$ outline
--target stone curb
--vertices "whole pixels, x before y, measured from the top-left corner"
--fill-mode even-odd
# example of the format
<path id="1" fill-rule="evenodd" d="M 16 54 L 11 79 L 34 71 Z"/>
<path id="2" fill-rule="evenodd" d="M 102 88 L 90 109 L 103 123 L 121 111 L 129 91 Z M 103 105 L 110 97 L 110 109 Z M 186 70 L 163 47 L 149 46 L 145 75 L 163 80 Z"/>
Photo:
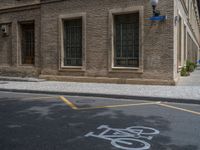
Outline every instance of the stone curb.
<path id="1" fill-rule="evenodd" d="M 33 90 L 15 89 L 6 89 L 0 88 L 0 91 L 9 92 L 29 93 L 42 94 L 62 95 L 75 96 L 80 96 L 93 97 L 110 98 L 127 99 L 148 100 L 146 101 L 157 101 L 168 102 L 181 103 L 192 104 L 196 104 L 200 105 L 200 100 L 194 99 L 188 99 L 174 98 L 156 97 L 138 96 L 123 95 L 111 94 L 92 93 L 82 93 L 70 92 L 66 92 L 48 91 Z"/>
<path id="2" fill-rule="evenodd" d="M 44 79 L 30 78 L 26 78 L 12 77 L 6 77 L 0 76 L 0 81 L 12 81 L 25 82 L 43 82 L 47 80 Z"/>

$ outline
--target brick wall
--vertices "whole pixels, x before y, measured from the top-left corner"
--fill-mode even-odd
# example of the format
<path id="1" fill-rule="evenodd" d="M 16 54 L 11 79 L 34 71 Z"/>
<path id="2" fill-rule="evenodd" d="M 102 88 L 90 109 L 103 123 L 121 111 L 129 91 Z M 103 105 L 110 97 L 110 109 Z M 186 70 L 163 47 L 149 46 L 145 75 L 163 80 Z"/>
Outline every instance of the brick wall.
<path id="1" fill-rule="evenodd" d="M 173 60 L 174 56 L 173 51 L 173 4 L 173 0 L 165 1 L 167 0 L 160 0 L 158 8 L 163 15 L 167 15 L 169 19 L 166 22 L 160 23 L 156 26 L 145 26 L 145 24 L 151 23 L 144 19 L 152 16 L 152 9 L 148 1 L 144 0 L 68 0 L 58 0 L 58 2 L 54 2 L 48 3 L 48 0 L 43 0 L 41 6 L 37 8 L 26 10 L 15 11 L 8 13 L 0 13 L 0 23 L 8 22 L 12 23 L 12 35 L 3 41 L 7 43 L 8 48 L 4 48 L 1 53 L 5 56 L 5 49 L 11 49 L 12 56 L 6 63 L 12 62 L 12 66 L 6 69 L 6 71 L 14 67 L 14 71 L 22 71 L 22 75 L 26 69 L 28 75 L 33 74 L 33 70 L 39 74 L 41 69 L 42 75 L 52 75 L 75 76 L 95 77 L 124 78 L 156 79 L 159 80 L 173 80 Z M 141 48 L 142 52 L 141 54 L 142 64 L 140 71 L 134 70 L 110 70 L 109 57 L 108 57 L 111 50 L 111 40 L 109 35 L 110 31 L 109 22 L 109 11 L 115 9 L 124 9 L 132 7 L 140 7 L 143 6 L 143 18 L 139 18 L 143 21 L 141 28 Z M 60 50 L 59 15 L 74 14 L 76 13 L 86 13 L 86 49 L 85 53 L 86 57 L 85 66 L 85 70 L 71 69 L 59 69 L 60 63 Z M 35 20 L 36 30 L 36 65 L 27 69 L 19 64 L 20 59 L 18 55 L 18 39 L 17 37 L 18 21 Z M 0 63 L 2 67 L 3 61 L 1 61 Z"/>
<path id="2" fill-rule="evenodd" d="M 109 30 L 109 10 L 113 9 L 142 6 L 144 7 L 144 16 L 143 20 L 150 17 L 152 14 L 152 9 L 149 3 L 145 0 L 100 0 L 102 1 L 96 0 L 91 1 L 89 0 L 70 0 L 61 2 L 42 5 L 41 10 L 42 11 L 41 16 L 41 32 L 42 30 L 41 36 L 42 40 L 41 43 L 41 47 L 43 54 L 43 74 L 59 74 L 71 76 L 77 75 L 94 76 L 112 77 L 127 78 L 132 78 L 163 79 L 173 79 L 173 19 L 169 16 L 173 16 L 173 1 L 160 0 L 158 9 L 160 9 L 163 15 L 168 15 L 169 19 L 165 23 L 161 23 L 157 26 L 153 27 L 143 27 L 143 61 L 143 72 L 139 73 L 135 71 L 124 71 L 122 70 L 109 72 L 108 59 L 108 52 L 111 51 L 110 45 Z M 76 71 L 67 71 L 67 70 L 60 72 L 58 71 L 59 53 L 59 41 L 58 18 L 60 14 L 65 14 L 82 13 L 82 12 L 86 13 L 86 60 L 86 72 Z M 144 20 L 144 24 L 148 24 L 148 22 Z"/>
<path id="3" fill-rule="evenodd" d="M 11 65 L 12 62 L 10 58 L 12 57 L 11 48 L 12 50 L 12 39 L 10 35 L 12 35 L 11 28 L 12 28 L 11 24 L 9 24 L 7 25 L 8 31 L 8 35 L 3 35 L 3 33 L 0 33 L 0 44 L 1 42 L 0 51 L 0 64 L 3 66 L 7 66 Z"/>
<path id="4" fill-rule="evenodd" d="M 0 5 L 1 3 L 0 8 L 1 9 L 3 9 L 15 7 L 27 5 L 39 3 L 40 0 L 0 0 Z"/>
<path id="5" fill-rule="evenodd" d="M 2 37 L 4 36 L 0 35 L 0 65 L 0 74 L 12 76 L 38 76 L 41 64 L 40 65 L 41 60 L 40 47 L 40 9 L 34 7 L 34 8 L 27 10 L 15 10 L 2 13 L 0 9 L 0 25 L 3 24 L 8 24 L 9 26 L 9 35 L 6 37 Z M 22 66 L 21 63 L 20 51 L 21 53 L 20 45 L 21 41 L 20 40 L 20 23 L 27 21 L 34 21 L 35 23 L 35 57 L 36 55 L 35 62 L 36 62 L 34 66 Z"/>

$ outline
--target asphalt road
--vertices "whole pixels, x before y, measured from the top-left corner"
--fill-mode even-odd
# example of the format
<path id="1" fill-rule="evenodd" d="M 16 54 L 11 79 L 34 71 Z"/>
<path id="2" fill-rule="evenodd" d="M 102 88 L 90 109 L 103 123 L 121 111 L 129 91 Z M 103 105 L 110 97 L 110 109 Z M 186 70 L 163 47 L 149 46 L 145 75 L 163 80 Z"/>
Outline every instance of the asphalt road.
<path id="1" fill-rule="evenodd" d="M 12 93 L 0 92 L 0 150 L 147 150 L 200 150 L 200 105 L 184 104 L 157 102 L 137 100 L 116 99 L 84 97 L 76 97 L 52 95 L 25 94 L 21 93 Z"/>

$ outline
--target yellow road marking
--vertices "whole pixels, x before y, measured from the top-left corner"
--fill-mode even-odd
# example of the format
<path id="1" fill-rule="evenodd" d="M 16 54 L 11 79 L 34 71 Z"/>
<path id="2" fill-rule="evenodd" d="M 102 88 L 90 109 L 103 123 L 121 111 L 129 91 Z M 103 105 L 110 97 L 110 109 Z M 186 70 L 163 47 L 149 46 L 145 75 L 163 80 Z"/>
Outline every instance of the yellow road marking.
<path id="1" fill-rule="evenodd" d="M 78 109 L 73 103 L 68 100 L 63 96 L 60 96 L 60 99 L 69 106 L 73 109 L 75 110 L 79 110 Z"/>
<path id="2" fill-rule="evenodd" d="M 102 106 L 93 107 L 83 108 L 78 108 L 78 110 L 88 110 L 97 109 L 110 108 L 125 107 L 136 106 L 151 105 L 161 103 L 159 102 L 153 102 L 149 103 L 144 103 L 134 104 L 130 104 L 116 105 Z"/>
<path id="3" fill-rule="evenodd" d="M 186 109 L 173 106 L 161 103 L 160 103 L 156 105 L 164 106 L 165 107 L 174 109 L 179 110 L 186 112 L 188 112 L 196 115 L 200 115 L 200 112 L 198 112 Z"/>

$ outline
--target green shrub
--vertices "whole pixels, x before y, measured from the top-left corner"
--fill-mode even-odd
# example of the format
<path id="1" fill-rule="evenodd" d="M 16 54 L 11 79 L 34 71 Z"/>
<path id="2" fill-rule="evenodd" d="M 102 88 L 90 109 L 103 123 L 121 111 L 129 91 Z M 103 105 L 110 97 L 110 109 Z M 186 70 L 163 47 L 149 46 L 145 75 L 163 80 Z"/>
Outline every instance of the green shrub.
<path id="1" fill-rule="evenodd" d="M 197 64 L 194 63 L 190 61 L 187 61 L 186 64 L 186 69 L 188 72 L 192 72 L 197 68 Z"/>
<path id="2" fill-rule="evenodd" d="M 188 72 L 186 67 L 183 67 L 181 70 L 181 76 L 189 76 L 189 72 Z"/>
<path id="3" fill-rule="evenodd" d="M 189 68 L 188 72 L 189 70 L 189 72 L 193 72 L 195 69 L 194 65 L 190 65 Z"/>
<path id="4" fill-rule="evenodd" d="M 194 64 L 194 68 L 196 69 L 197 68 L 197 64 L 195 62 Z"/>

